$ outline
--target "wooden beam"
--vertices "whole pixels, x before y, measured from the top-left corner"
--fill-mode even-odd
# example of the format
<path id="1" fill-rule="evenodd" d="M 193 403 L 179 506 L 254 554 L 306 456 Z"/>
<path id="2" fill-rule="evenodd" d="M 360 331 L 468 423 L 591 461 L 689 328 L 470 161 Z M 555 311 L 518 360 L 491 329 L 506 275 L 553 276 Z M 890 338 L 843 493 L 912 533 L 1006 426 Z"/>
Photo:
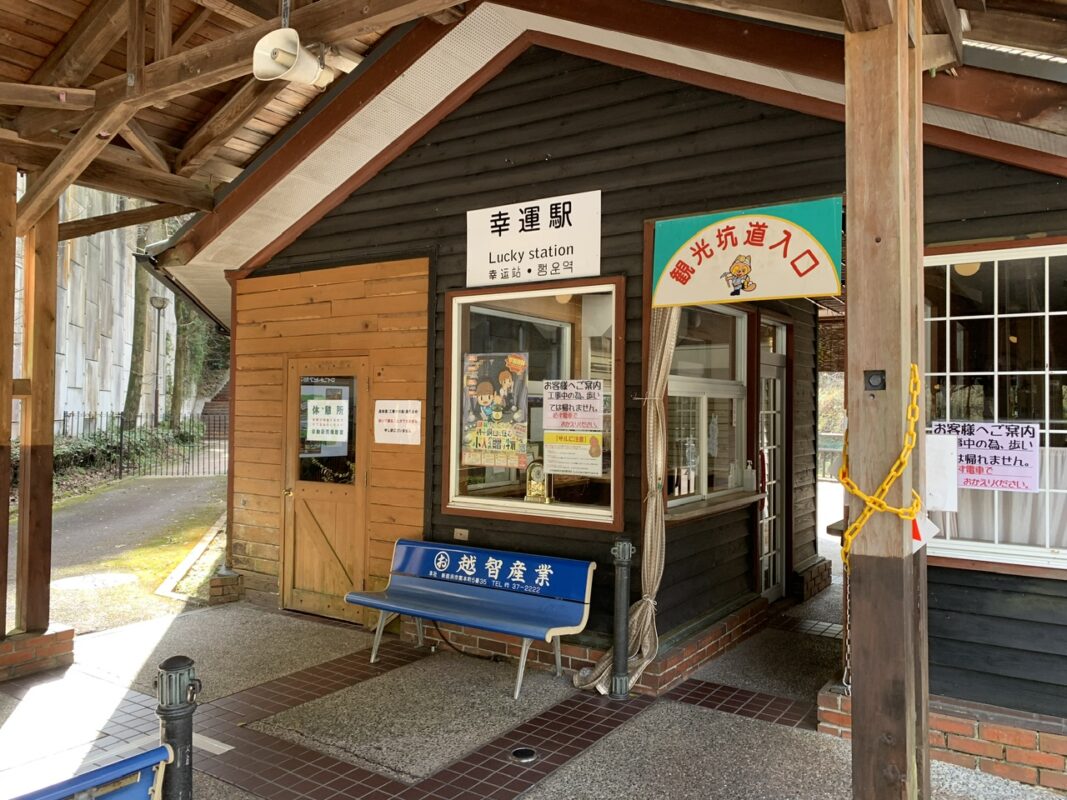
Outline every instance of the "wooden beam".
<path id="1" fill-rule="evenodd" d="M 179 216 L 196 211 L 193 208 L 163 203 L 113 213 L 59 223 L 58 241 L 64 241 L 107 231 Z"/>
<path id="2" fill-rule="evenodd" d="M 257 25 L 274 16 L 269 12 L 264 15 L 260 10 L 251 8 L 247 5 L 225 0 L 193 0 L 201 6 L 230 20 L 245 26 L 252 26 Z"/>
<path id="3" fill-rule="evenodd" d="M 165 173 L 144 166 L 139 155 L 123 148 L 109 146 L 82 174 L 75 183 L 115 193 L 152 201 L 171 203 L 207 211 L 214 207 L 212 193 L 204 183 Z M 30 142 L 11 136 L 0 136 L 0 163 L 7 163 L 28 171 L 42 171 L 56 158 L 63 148 L 62 144 Z"/>
<path id="4" fill-rule="evenodd" d="M 119 104 L 96 113 L 88 123 L 83 126 L 67 146 L 33 182 L 19 202 L 16 230 L 19 235 L 25 235 L 57 200 L 65 189 L 79 177 L 86 168 L 104 149 L 120 128 L 132 118 L 135 109 L 124 104 Z"/>
<path id="5" fill-rule="evenodd" d="M 11 381 L 11 390 L 13 398 L 29 398 L 32 394 L 32 381 L 28 378 L 19 378 Z"/>
<path id="6" fill-rule="evenodd" d="M 144 160 L 150 167 L 165 172 L 171 172 L 171 167 L 162 151 L 155 141 L 151 138 L 140 124 L 134 119 L 130 119 L 122 128 L 120 133 L 123 138 Z"/>
<path id="7" fill-rule="evenodd" d="M 863 325 L 850 327 L 847 345 L 847 386 L 851 476 L 861 488 L 873 493 L 893 466 L 908 430 L 909 366 L 917 358 L 921 376 L 922 269 L 922 101 L 921 90 L 922 36 L 909 48 L 909 20 L 919 18 L 918 0 L 895 0 L 894 24 L 873 30 L 845 34 L 847 240 L 850 262 L 865 266 L 849 283 L 849 318 L 863 320 Z M 927 659 L 918 638 L 925 635 L 925 562 L 912 558 L 911 523 L 889 513 L 875 513 L 852 545 L 850 617 L 852 680 L 852 794 L 858 800 L 896 800 L 929 797 L 929 752 L 924 720 Z M 915 453 L 885 499 L 892 506 L 909 506 L 912 487 L 921 491 L 921 451 Z M 884 371 L 884 390 L 865 390 L 865 371 Z M 850 497 L 850 519 L 857 520 L 864 505 Z"/>
<path id="8" fill-rule="evenodd" d="M 456 7 L 452 7 L 432 14 L 426 15 L 439 24 L 446 25 L 454 24 L 464 18 L 465 15 L 463 10 Z"/>
<path id="9" fill-rule="evenodd" d="M 175 163 L 175 173 L 188 177 L 196 173 L 231 138 L 257 113 L 273 100 L 288 85 L 283 81 L 261 81 L 254 78 L 248 78 L 208 116 L 187 140 L 181 150 Z"/>
<path id="10" fill-rule="evenodd" d="M 13 381 L 8 376 L 13 375 L 14 324 L 15 318 L 16 237 L 15 232 L 17 177 L 17 169 L 10 165 L 0 165 L 0 375 L 5 376 L 0 382 L 0 500 L 4 505 L 0 518 L 0 582 L 5 588 L 0 594 L 0 641 L 5 638 L 8 628 L 7 591 L 9 568 L 9 533 Z"/>
<path id="11" fill-rule="evenodd" d="M 973 12 L 969 14 L 970 28 L 966 35 L 966 39 L 1016 47 L 1022 49 L 1063 56 L 1067 56 L 1067 6 L 1061 6 L 1060 18 L 1011 12 L 992 8 L 984 12 Z"/>
<path id="12" fill-rule="evenodd" d="M 16 588 L 16 628 L 28 632 L 45 631 L 49 624 L 50 577 L 51 569 L 55 357 L 58 246 L 58 203 L 53 203 L 37 220 L 26 239 L 24 251 L 24 296 L 23 373 L 31 377 L 33 394 L 23 402 L 21 423 L 18 537 Z"/>
<path id="13" fill-rule="evenodd" d="M 924 71 L 950 67 L 958 63 L 957 55 L 950 36 L 946 34 L 923 34 L 922 54 L 923 60 L 922 67 Z"/>
<path id="14" fill-rule="evenodd" d="M 894 0 L 842 0 L 846 30 L 853 32 L 871 31 L 892 24 L 894 20 Z"/>
<path id="15" fill-rule="evenodd" d="M 841 0 L 751 0 L 676 0 L 683 4 L 760 20 L 768 22 L 830 33 L 841 34 L 844 30 L 844 10 Z"/>
<path id="16" fill-rule="evenodd" d="M 930 34 L 949 34 L 956 64 L 962 64 L 963 60 L 962 54 L 963 42 L 961 13 L 952 0 L 922 0 L 922 24 L 923 33 Z"/>
<path id="17" fill-rule="evenodd" d="M 154 38 L 153 61 L 161 60 L 171 55 L 172 39 L 172 27 L 171 0 L 155 0 L 154 24 L 155 34 Z"/>
<path id="18" fill-rule="evenodd" d="M 95 104 L 96 95 L 95 90 L 9 82 L 0 82 L 0 104 L 45 108 L 51 108 L 73 110 L 83 110 L 92 109 Z"/>
<path id="19" fill-rule="evenodd" d="M 126 29 L 126 0 L 92 0 L 30 79 L 31 83 L 71 86 L 79 86 L 122 36 Z"/>
<path id="20" fill-rule="evenodd" d="M 172 53 L 180 52 L 187 43 L 212 16 L 212 10 L 204 7 L 197 7 L 194 11 L 185 21 L 174 35 L 171 49 Z"/>
<path id="21" fill-rule="evenodd" d="M 128 0 L 127 5 L 126 62 L 125 87 L 125 93 L 127 97 L 135 97 L 141 94 L 143 89 L 143 71 L 145 63 L 145 12 L 146 0 Z"/>

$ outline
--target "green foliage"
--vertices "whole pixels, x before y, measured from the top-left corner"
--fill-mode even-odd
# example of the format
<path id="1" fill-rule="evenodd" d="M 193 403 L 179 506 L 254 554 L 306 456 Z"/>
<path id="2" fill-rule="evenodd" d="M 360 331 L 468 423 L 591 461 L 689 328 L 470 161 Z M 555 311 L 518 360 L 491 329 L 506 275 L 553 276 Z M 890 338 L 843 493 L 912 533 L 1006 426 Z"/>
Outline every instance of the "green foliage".
<path id="1" fill-rule="evenodd" d="M 845 430 L 844 373 L 839 372 L 820 372 L 818 387 L 818 433 L 843 434 Z"/>

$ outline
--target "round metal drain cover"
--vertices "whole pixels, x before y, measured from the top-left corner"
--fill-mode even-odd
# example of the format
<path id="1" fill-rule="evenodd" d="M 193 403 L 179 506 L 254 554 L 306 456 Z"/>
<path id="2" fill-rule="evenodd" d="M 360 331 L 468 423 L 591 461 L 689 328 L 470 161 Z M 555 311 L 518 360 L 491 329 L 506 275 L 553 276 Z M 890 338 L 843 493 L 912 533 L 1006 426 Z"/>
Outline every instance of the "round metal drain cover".
<path id="1" fill-rule="evenodd" d="M 516 762 L 524 764 L 533 763 L 537 758 L 537 752 L 533 748 L 527 747 L 520 747 L 513 750 L 511 754 L 511 759 Z"/>

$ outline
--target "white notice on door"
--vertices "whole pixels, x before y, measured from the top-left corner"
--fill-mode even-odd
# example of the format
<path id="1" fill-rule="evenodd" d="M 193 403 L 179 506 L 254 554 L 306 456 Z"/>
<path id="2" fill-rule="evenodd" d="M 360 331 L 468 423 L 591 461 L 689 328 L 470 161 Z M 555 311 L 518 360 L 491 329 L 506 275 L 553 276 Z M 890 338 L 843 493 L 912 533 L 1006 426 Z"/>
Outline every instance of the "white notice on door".
<path id="1" fill-rule="evenodd" d="M 375 400 L 375 442 L 381 444 L 419 445 L 420 441 L 422 400 Z"/>

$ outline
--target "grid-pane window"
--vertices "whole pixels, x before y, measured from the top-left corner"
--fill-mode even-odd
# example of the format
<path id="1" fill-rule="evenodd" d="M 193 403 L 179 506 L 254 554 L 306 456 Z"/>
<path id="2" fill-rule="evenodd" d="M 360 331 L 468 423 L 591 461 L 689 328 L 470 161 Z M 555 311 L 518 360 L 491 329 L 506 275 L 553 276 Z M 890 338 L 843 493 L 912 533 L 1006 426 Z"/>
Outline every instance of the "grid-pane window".
<path id="1" fill-rule="evenodd" d="M 718 493 L 741 488 L 744 468 L 744 426 L 745 378 L 744 374 L 745 318 L 733 311 L 689 307 L 682 309 L 676 346 L 668 385 L 667 456 L 667 494 L 669 503 L 675 505 L 708 498 Z M 768 341 L 767 347 L 777 346 L 776 342 Z"/>
<path id="2" fill-rule="evenodd" d="M 959 512 L 934 516 L 943 531 L 932 547 L 936 553 L 969 555 L 992 560 L 1051 563 L 1062 558 L 1067 565 L 1067 248 L 1059 247 L 928 259 L 925 270 L 926 408 L 928 421 L 978 421 L 1034 424 L 1040 432 L 1040 489 L 1037 493 L 959 489 Z"/>

